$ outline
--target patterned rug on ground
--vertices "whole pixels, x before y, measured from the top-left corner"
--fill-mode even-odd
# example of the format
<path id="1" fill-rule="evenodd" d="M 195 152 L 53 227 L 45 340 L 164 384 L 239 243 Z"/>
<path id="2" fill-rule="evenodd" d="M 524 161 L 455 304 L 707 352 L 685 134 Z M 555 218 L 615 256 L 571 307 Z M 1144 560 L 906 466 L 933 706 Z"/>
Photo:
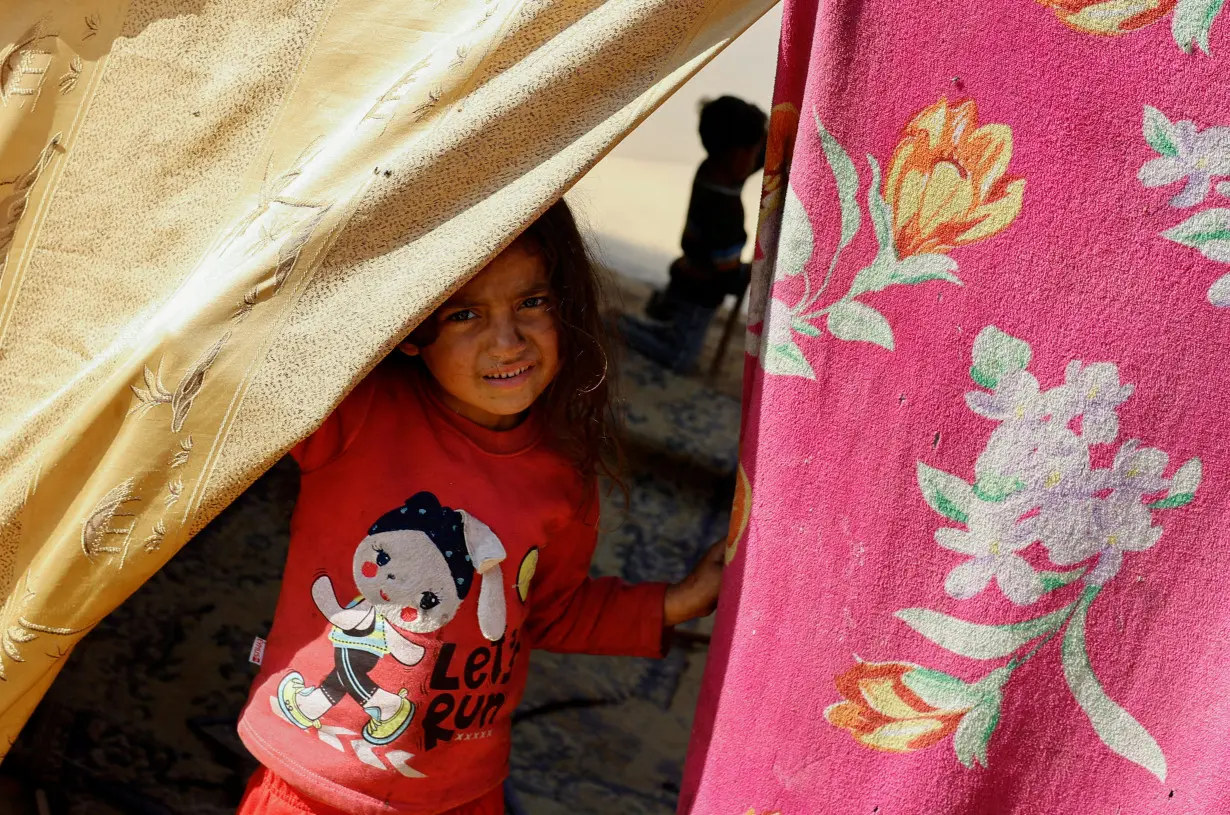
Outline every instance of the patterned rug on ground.
<path id="1" fill-rule="evenodd" d="M 247 660 L 253 637 L 267 632 L 276 599 L 298 479 L 294 463 L 280 462 L 81 643 L 3 767 L 46 789 L 54 812 L 75 815 L 218 815 L 233 812 L 253 763 L 234 735 L 234 724 L 256 669 Z M 535 654 L 525 700 L 516 717 L 509 806 L 526 815 L 579 814 L 664 815 L 673 812 L 705 650 L 679 647 L 663 661 Z M 679 579 L 707 546 L 725 533 L 733 484 L 739 417 L 738 400 L 667 373 L 630 354 L 620 375 L 629 428 L 627 500 L 615 489 L 606 504 L 593 574 L 618 574 L 630 580 Z"/>

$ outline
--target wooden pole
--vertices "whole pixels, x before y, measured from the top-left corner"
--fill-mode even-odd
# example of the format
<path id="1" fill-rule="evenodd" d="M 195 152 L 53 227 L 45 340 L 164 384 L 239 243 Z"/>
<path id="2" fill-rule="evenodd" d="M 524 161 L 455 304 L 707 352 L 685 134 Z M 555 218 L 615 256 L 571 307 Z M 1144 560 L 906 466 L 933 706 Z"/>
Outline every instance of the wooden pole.
<path id="1" fill-rule="evenodd" d="M 710 379 L 716 379 L 723 367 L 727 350 L 735 327 L 738 322 L 747 288 L 745 285 L 738 293 L 735 304 L 730 313 L 725 325 L 720 339 L 708 374 Z"/>

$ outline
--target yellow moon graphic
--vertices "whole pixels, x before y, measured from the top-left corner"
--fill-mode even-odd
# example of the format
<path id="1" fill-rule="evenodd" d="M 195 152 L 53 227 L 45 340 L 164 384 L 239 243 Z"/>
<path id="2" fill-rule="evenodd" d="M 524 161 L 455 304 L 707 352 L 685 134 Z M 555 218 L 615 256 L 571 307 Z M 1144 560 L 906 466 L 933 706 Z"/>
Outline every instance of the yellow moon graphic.
<path id="1" fill-rule="evenodd" d="M 517 585 L 518 595 L 524 604 L 527 600 L 532 579 L 536 570 L 539 558 L 539 552 L 537 547 L 532 547 L 523 558 L 518 572 Z"/>

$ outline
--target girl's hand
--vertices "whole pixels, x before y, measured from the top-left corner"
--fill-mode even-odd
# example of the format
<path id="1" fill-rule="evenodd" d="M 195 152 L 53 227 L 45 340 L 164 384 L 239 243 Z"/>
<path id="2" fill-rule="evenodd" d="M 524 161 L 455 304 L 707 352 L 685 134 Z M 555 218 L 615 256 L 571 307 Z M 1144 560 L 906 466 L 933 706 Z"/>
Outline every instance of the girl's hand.
<path id="1" fill-rule="evenodd" d="M 707 616 L 715 610 L 723 572 L 726 541 L 722 540 L 714 544 L 687 577 L 667 588 L 664 604 L 664 626 L 669 627 L 700 617 Z"/>

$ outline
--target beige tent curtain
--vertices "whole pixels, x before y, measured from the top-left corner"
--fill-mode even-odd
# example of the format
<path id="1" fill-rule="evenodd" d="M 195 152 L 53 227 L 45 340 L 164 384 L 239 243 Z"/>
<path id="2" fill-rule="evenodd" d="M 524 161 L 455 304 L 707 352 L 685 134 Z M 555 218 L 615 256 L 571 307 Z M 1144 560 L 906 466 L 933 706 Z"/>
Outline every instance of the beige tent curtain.
<path id="1" fill-rule="evenodd" d="M 0 600 L 0 757 L 7 749 L 74 644 L 299 438 L 307 434 L 416 321 L 565 189 L 668 94 L 773 4 L 768 0 L 7 0 L 0 11 Z"/>

